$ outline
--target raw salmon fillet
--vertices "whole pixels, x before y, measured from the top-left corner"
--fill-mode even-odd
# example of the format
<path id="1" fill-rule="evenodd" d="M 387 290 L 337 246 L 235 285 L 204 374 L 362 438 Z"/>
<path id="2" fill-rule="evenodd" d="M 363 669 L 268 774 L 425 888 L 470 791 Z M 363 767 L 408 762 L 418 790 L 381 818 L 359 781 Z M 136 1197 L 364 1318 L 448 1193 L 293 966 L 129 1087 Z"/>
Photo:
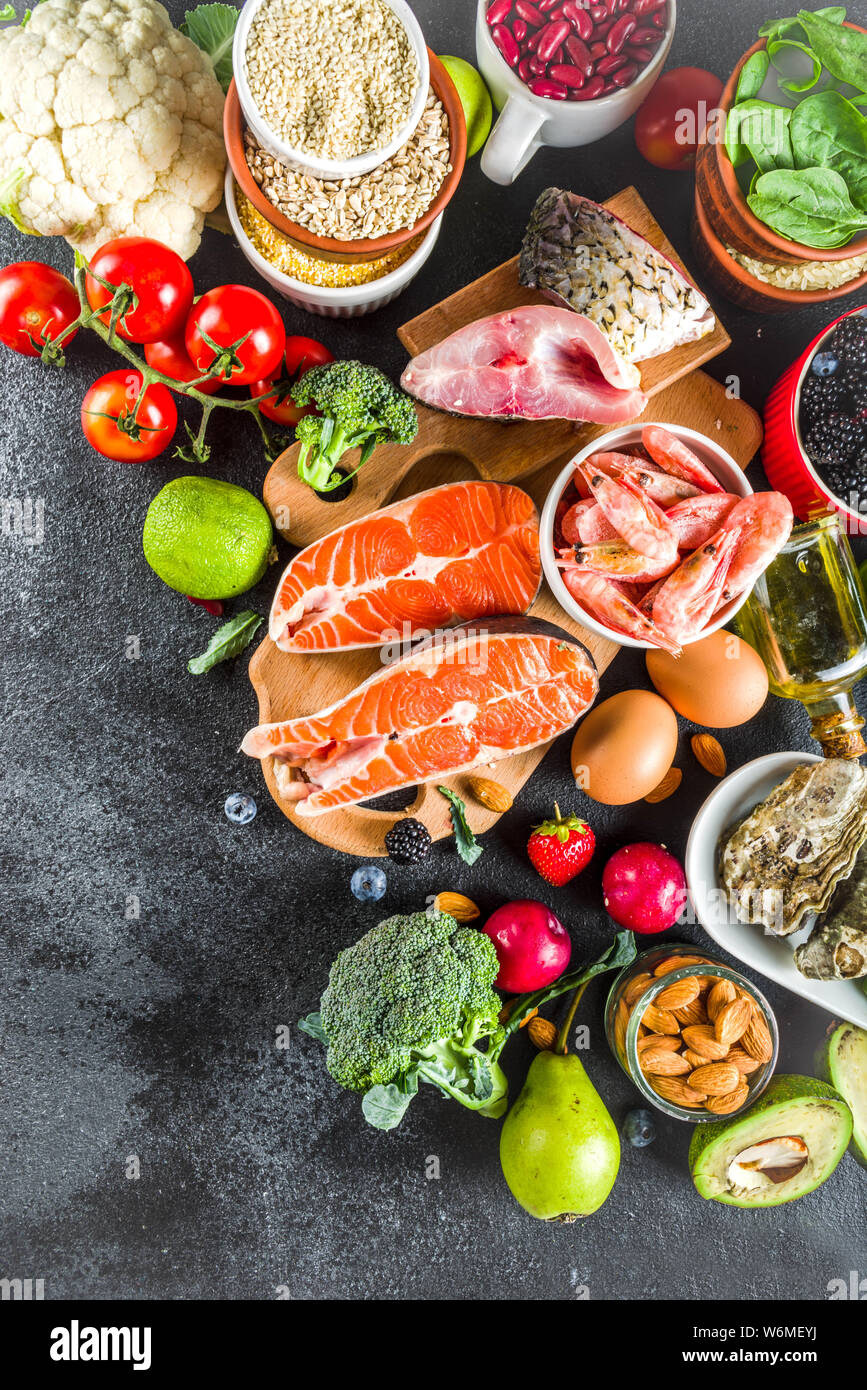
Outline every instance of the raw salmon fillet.
<path id="1" fill-rule="evenodd" d="M 528 618 L 502 618 L 483 625 L 470 623 L 425 642 L 404 659 L 376 673 L 354 691 L 321 713 L 255 727 L 243 738 L 242 751 L 260 760 L 273 755 L 280 794 L 296 801 L 298 816 L 313 816 L 345 807 L 399 788 L 464 771 L 543 744 L 570 728 L 594 701 L 599 686 L 594 659 L 578 641 L 551 624 Z"/>
<path id="2" fill-rule="evenodd" d="M 367 647 L 407 638 L 419 630 L 449 626 L 470 619 L 527 612 L 541 583 L 537 511 L 530 497 L 517 487 L 489 482 L 468 482 L 437 487 L 390 506 L 335 531 L 297 554 L 281 577 L 270 613 L 270 635 L 278 647 L 292 653 Z"/>
<path id="3" fill-rule="evenodd" d="M 640 388 L 640 373 L 615 350 L 603 332 L 589 318 L 566 309 L 540 305 L 518 307 L 468 324 L 410 361 L 401 378 L 401 386 L 425 405 L 454 414 L 503 420 L 524 419 L 534 420 L 553 419 L 614 423 L 633 419 L 641 414 L 648 400 Z"/>

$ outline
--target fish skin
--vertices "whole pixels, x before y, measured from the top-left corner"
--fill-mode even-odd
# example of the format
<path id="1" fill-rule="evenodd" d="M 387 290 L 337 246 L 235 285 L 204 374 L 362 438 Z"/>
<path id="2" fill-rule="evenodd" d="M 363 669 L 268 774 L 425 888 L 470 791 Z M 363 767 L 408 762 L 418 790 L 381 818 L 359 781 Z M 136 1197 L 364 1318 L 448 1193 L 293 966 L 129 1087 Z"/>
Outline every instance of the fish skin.
<path id="1" fill-rule="evenodd" d="M 616 423 L 641 415 L 648 401 L 640 386 L 640 373 L 614 350 L 606 335 L 588 318 L 548 305 L 525 305 L 483 318 L 464 326 L 410 361 L 401 378 L 402 388 L 426 406 L 456 415 L 502 421 L 558 419 Z"/>
<path id="2" fill-rule="evenodd" d="M 271 639 L 283 650 L 293 653 L 364 648 L 402 640 L 420 629 L 451 626 L 467 620 L 528 611 L 541 587 L 537 509 L 528 495 L 516 486 L 474 480 L 430 489 L 347 524 L 299 552 L 284 571 L 273 599 L 269 627 Z"/>
<path id="3" fill-rule="evenodd" d="M 519 255 L 519 283 L 539 291 L 552 301 L 585 315 L 600 327 L 623 358 L 632 363 L 654 357 L 678 345 L 699 340 L 714 330 L 715 318 L 708 301 L 677 265 L 609 210 L 591 200 L 553 186 L 541 192 L 533 209 Z"/>
<path id="4" fill-rule="evenodd" d="M 276 758 L 275 773 L 281 794 L 296 800 L 296 814 L 303 817 L 324 814 L 409 785 L 450 775 L 541 745 L 569 729 L 593 702 L 598 691 L 598 676 L 592 656 L 580 642 L 552 624 L 524 616 L 467 623 L 451 632 L 436 634 L 395 664 L 384 668 L 329 708 L 304 717 L 259 726 L 249 731 L 240 747 L 251 757 Z M 304 779 L 290 777 L 291 768 L 300 770 Z"/>

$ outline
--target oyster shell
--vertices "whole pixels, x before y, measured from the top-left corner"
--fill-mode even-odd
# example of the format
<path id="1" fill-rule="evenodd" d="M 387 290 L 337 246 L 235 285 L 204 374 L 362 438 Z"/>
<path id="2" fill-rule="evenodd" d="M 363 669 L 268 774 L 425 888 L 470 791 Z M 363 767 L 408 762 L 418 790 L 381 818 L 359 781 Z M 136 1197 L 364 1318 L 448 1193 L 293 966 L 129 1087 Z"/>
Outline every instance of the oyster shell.
<path id="1" fill-rule="evenodd" d="M 825 911 L 839 881 L 848 877 L 867 836 L 867 771 L 860 765 L 840 758 L 799 766 L 733 832 L 722 850 L 720 876 L 731 903 L 741 920 L 759 924 L 775 934 L 786 937 L 798 930 L 807 915 Z"/>
<path id="2" fill-rule="evenodd" d="M 851 876 L 838 884 L 826 914 L 817 921 L 807 942 L 795 950 L 795 964 L 805 977 L 822 980 L 867 978 L 867 846 L 861 850 Z"/>

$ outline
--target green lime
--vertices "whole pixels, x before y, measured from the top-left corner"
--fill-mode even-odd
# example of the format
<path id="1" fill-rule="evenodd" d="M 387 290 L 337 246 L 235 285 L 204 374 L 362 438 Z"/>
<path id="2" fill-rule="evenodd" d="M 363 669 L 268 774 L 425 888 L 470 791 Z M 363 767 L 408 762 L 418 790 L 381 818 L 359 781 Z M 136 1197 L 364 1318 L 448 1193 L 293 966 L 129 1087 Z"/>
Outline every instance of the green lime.
<path id="1" fill-rule="evenodd" d="M 219 480 L 197 476 L 186 476 L 168 482 L 151 502 L 146 515 L 142 540 L 146 560 L 159 577 L 172 589 L 198 599 L 226 599 L 253 587 L 265 575 L 274 540 L 270 518 L 262 503 L 244 488 Z"/>
<path id="2" fill-rule="evenodd" d="M 475 68 L 462 58 L 440 54 L 440 60 L 454 83 L 464 111 L 467 128 L 467 157 L 472 157 L 482 148 L 490 131 L 493 111 L 491 98 L 483 79 Z"/>

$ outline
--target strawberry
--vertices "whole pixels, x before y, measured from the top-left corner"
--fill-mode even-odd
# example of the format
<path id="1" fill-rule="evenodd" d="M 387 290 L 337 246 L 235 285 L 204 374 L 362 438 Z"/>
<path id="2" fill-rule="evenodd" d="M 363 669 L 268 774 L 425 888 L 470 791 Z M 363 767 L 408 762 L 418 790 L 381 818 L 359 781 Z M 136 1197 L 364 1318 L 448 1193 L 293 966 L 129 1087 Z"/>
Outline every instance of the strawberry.
<path id="1" fill-rule="evenodd" d="M 555 819 L 546 821 L 533 829 L 528 841 L 528 854 L 533 867 L 552 886 L 563 886 L 583 870 L 591 859 L 595 848 L 595 835 L 588 823 L 572 814 L 563 819 L 555 802 Z"/>

